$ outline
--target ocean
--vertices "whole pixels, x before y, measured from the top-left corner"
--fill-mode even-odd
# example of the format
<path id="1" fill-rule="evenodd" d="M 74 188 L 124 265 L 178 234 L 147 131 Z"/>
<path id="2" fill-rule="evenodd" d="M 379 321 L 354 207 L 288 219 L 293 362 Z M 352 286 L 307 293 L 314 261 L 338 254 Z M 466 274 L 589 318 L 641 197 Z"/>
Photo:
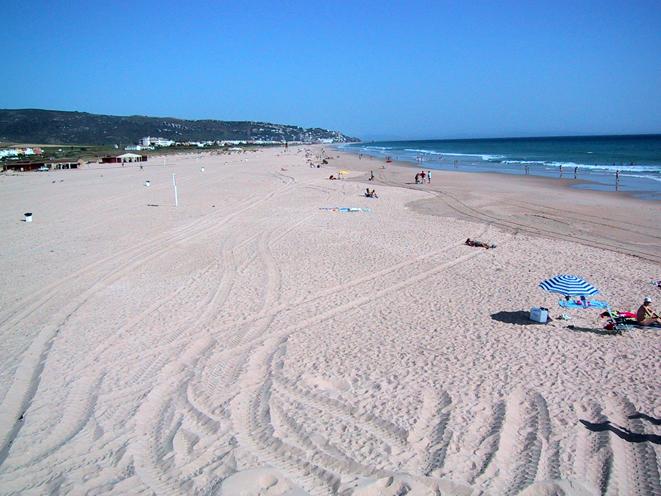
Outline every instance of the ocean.
<path id="1" fill-rule="evenodd" d="M 644 199 L 661 200 L 661 135 L 631 135 L 627 136 L 599 136 L 434 140 L 370 142 L 349 144 L 339 147 L 345 151 L 367 155 L 383 159 L 387 157 L 397 160 L 420 164 L 421 168 L 475 172 L 494 172 L 517 175 L 532 175 L 568 179 L 578 179 L 573 188 L 615 191 L 616 172 L 619 171 L 618 189 Z"/>

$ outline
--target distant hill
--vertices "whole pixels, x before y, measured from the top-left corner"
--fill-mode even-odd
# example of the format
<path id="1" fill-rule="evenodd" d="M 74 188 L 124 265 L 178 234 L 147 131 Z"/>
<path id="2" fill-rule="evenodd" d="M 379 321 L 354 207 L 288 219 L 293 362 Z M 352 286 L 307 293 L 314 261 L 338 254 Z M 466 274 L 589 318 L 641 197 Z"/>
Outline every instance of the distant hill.
<path id="1" fill-rule="evenodd" d="M 336 142 L 351 142 L 360 140 L 345 135 L 339 132 L 316 128 L 304 128 L 295 126 L 249 121 L 189 120 L 165 117 L 131 116 L 116 116 L 93 114 L 82 112 L 59 111 L 35 109 L 0 109 L 0 141 L 18 143 L 107 145 L 116 144 L 124 145 L 133 143 L 145 136 L 161 137 L 178 141 L 229 140 L 299 141 L 310 142 L 322 140 L 332 140 Z"/>

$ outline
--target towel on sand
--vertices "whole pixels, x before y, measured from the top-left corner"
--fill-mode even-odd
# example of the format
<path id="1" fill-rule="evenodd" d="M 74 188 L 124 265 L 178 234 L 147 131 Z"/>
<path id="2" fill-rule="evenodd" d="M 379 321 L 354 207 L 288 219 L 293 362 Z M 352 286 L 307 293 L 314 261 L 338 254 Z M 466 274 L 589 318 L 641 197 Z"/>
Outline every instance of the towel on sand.
<path id="1" fill-rule="evenodd" d="M 371 208 L 359 207 L 320 207 L 320 210 L 332 211 L 337 212 L 371 212 Z"/>
<path id="2" fill-rule="evenodd" d="M 581 302 L 577 302 L 573 300 L 565 301 L 567 300 L 560 300 L 559 305 L 564 308 L 576 309 L 581 308 L 596 308 L 603 309 L 608 308 L 608 303 L 603 301 L 597 300 L 586 300 L 584 306 Z"/>

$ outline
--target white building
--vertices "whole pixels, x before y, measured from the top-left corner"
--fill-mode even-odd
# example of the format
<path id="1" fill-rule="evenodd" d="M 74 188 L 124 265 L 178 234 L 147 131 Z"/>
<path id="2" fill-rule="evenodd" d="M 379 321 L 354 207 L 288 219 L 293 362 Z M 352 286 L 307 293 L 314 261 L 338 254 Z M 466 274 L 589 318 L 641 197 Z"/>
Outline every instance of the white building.
<path id="1" fill-rule="evenodd" d="M 146 156 L 138 155 L 140 154 L 128 153 L 124 153 L 126 154 L 119 155 L 115 158 L 117 158 L 117 162 L 126 163 L 139 162 L 146 161 Z"/>
<path id="2" fill-rule="evenodd" d="M 151 137 L 147 136 L 140 139 L 139 142 L 139 146 L 146 147 L 155 146 L 168 147 L 174 145 L 175 143 L 174 141 L 159 137 Z"/>
<path id="3" fill-rule="evenodd" d="M 30 155 L 41 154 L 41 149 L 35 149 L 28 147 L 26 148 L 14 148 L 0 149 L 0 158 L 9 157 L 16 157 L 19 155 Z"/>
<path id="4" fill-rule="evenodd" d="M 125 146 L 125 150 L 130 151 L 150 150 L 153 150 L 154 148 L 155 147 L 151 146 L 133 145 Z"/>

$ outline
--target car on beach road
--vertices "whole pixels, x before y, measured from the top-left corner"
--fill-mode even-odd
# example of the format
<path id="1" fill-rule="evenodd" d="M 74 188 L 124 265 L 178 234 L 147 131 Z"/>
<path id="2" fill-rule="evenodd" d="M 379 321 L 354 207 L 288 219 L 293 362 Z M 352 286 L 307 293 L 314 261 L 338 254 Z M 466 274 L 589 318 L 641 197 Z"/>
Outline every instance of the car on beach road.
<path id="1" fill-rule="evenodd" d="M 39 171 L 49 171 L 50 169 L 46 166 L 45 165 L 40 167 L 36 170 Z"/>

